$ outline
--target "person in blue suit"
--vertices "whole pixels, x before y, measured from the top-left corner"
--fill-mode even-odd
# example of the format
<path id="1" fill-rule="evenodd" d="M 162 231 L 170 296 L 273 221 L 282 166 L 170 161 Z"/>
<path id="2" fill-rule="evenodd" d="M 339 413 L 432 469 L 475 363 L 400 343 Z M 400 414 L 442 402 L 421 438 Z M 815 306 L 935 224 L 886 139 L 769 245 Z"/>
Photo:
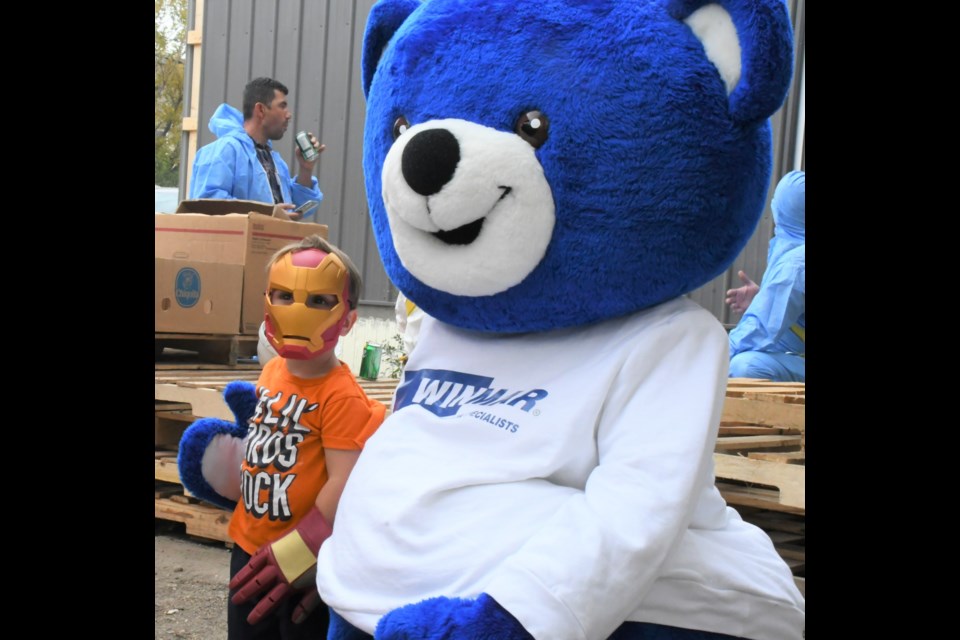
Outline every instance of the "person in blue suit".
<path id="1" fill-rule="evenodd" d="M 729 335 L 731 361 L 728 376 L 786 381 L 805 382 L 805 171 L 791 171 L 782 178 L 776 187 L 771 203 L 775 226 L 775 233 L 769 244 L 766 269 L 759 288 L 740 271 L 744 286 L 727 292 L 727 302 L 735 312 L 745 310 L 743 317 Z"/>
<path id="2" fill-rule="evenodd" d="M 220 105 L 211 117 L 209 128 L 218 138 L 201 148 L 196 155 L 190 187 L 190 198 L 240 199 L 279 204 L 285 208 L 292 219 L 298 219 L 303 215 L 293 211 L 294 207 L 312 200 L 321 201 L 323 197 L 313 172 L 317 159 L 308 162 L 297 147 L 295 151 L 298 168 L 296 177 L 291 176 L 289 168 L 279 153 L 273 150 L 271 141 L 282 139 L 292 117 L 287 100 L 288 89 L 281 82 L 268 78 L 257 78 L 249 82 L 244 89 L 242 112 L 226 103 Z M 319 155 L 325 148 L 312 134 L 308 134 Z"/>

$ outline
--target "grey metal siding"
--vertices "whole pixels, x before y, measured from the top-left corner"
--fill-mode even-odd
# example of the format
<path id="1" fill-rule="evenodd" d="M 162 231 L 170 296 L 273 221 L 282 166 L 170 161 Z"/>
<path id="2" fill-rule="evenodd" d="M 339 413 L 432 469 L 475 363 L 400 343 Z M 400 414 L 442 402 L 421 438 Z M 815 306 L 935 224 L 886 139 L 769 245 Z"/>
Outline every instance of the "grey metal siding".
<path id="1" fill-rule="evenodd" d="M 690 293 L 689 297 L 712 313 L 727 326 L 735 325 L 741 315 L 732 313 L 724 301 L 726 289 L 742 286 L 737 274 L 742 269 L 755 282 L 760 283 L 766 264 L 767 248 L 774 229 L 770 201 L 777 183 L 782 176 L 794 169 L 805 169 L 805 153 L 803 119 L 803 91 L 805 52 L 805 0 L 788 0 L 787 5 L 789 9 L 795 33 L 795 57 L 794 72 L 789 92 L 784 104 L 771 119 L 773 143 L 773 168 L 764 211 L 757 228 L 748 243 L 729 269 L 702 287 Z M 799 165 L 795 164 L 799 155 Z"/>
<path id="2" fill-rule="evenodd" d="M 216 139 L 206 125 L 219 104 L 226 102 L 240 109 L 244 85 L 253 77 L 270 76 L 284 83 L 291 90 L 288 97 L 294 116 L 286 136 L 273 144 L 295 172 L 294 133 L 302 129 L 314 132 L 326 148 L 315 170 L 324 197 L 320 208 L 307 220 L 329 225 L 330 239 L 354 259 L 364 276 L 363 304 L 392 305 L 397 293 L 384 272 L 370 226 L 362 173 L 362 144 L 365 104 L 360 85 L 360 57 L 363 29 L 374 0 L 335 1 L 313 0 L 204 0 L 203 33 L 197 148 Z M 180 184 L 186 184 L 191 167 L 185 167 Z"/>
<path id="3" fill-rule="evenodd" d="M 312 130 L 327 147 L 316 168 L 324 201 L 311 220 L 330 226 L 330 239 L 352 256 L 364 275 L 363 304 L 392 305 L 397 292 L 385 274 L 371 229 L 362 173 L 362 146 L 365 106 L 359 79 L 362 35 L 373 0 L 204 0 L 203 34 L 197 148 L 214 140 L 206 125 L 215 109 L 224 101 L 240 108 L 243 87 L 253 76 L 271 76 L 287 85 L 294 118 L 286 136 L 274 145 L 294 170 L 293 134 L 300 129 Z M 785 105 L 773 118 L 774 165 L 766 207 L 755 234 L 729 270 L 689 295 L 723 322 L 730 325 L 737 321 L 723 302 L 726 289 L 740 285 L 736 273 L 741 268 L 758 282 L 765 268 L 767 244 L 774 228 L 768 201 L 780 176 L 795 168 L 804 168 L 805 150 L 802 133 L 802 89 L 804 50 L 805 0 L 788 0 L 796 36 L 796 63 L 793 83 Z M 180 183 L 185 186 L 190 169 L 184 157 Z M 800 167 L 793 166 L 799 156 Z"/>

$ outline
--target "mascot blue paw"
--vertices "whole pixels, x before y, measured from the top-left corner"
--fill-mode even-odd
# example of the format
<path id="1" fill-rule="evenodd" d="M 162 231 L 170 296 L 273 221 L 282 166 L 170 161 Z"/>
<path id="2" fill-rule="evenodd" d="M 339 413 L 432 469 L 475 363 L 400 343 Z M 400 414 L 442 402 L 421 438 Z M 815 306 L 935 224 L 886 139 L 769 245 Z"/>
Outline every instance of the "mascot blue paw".
<path id="1" fill-rule="evenodd" d="M 476 600 L 439 597 L 404 606 L 389 612 L 378 623 L 374 636 L 375 640 L 437 640 L 455 637 L 459 640 L 532 640 L 532 636 L 524 629 L 516 619 L 487 594 L 481 594 Z"/>
<path id="2" fill-rule="evenodd" d="M 235 381 L 228 384 L 224 392 L 224 399 L 237 420 L 233 423 L 217 418 L 201 418 L 190 425 L 181 438 L 178 456 L 178 467 L 182 485 L 195 497 L 223 508 L 233 510 L 240 496 L 240 465 L 243 453 L 243 440 L 247 432 L 248 421 L 253 416 L 257 401 L 254 384 L 244 381 Z"/>
<path id="3" fill-rule="evenodd" d="M 246 430 L 246 426 L 253 415 L 257 404 L 257 398 L 254 384 L 246 381 L 238 381 L 228 383 L 224 391 L 224 398 L 226 403 L 233 413 L 238 424 L 243 426 L 244 433 Z"/>

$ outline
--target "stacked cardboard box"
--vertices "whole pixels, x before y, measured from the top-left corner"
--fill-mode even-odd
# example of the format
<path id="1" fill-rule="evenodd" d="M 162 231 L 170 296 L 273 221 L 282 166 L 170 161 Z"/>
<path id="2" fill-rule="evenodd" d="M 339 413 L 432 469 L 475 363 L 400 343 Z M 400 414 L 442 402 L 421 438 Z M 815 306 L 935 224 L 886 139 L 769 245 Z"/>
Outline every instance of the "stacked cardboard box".
<path id="1" fill-rule="evenodd" d="M 264 317 L 264 294 L 267 282 L 266 265 L 270 257 L 283 246 L 312 234 L 328 238 L 328 227 L 324 225 L 292 221 L 279 206 L 252 201 L 203 199 L 182 201 L 175 214 L 155 214 L 155 332 L 218 334 L 256 334 Z"/>

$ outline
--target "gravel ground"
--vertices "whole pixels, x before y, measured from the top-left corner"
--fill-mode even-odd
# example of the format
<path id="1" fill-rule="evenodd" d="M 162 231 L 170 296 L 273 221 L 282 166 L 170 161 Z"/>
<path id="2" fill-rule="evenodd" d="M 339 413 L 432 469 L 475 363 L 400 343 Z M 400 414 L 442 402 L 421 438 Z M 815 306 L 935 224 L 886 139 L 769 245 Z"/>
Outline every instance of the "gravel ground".
<path id="1" fill-rule="evenodd" d="M 225 640 L 227 636 L 226 612 L 229 574 L 230 551 L 223 542 L 207 542 L 181 534 L 182 526 L 157 520 L 155 534 L 155 640 Z"/>

